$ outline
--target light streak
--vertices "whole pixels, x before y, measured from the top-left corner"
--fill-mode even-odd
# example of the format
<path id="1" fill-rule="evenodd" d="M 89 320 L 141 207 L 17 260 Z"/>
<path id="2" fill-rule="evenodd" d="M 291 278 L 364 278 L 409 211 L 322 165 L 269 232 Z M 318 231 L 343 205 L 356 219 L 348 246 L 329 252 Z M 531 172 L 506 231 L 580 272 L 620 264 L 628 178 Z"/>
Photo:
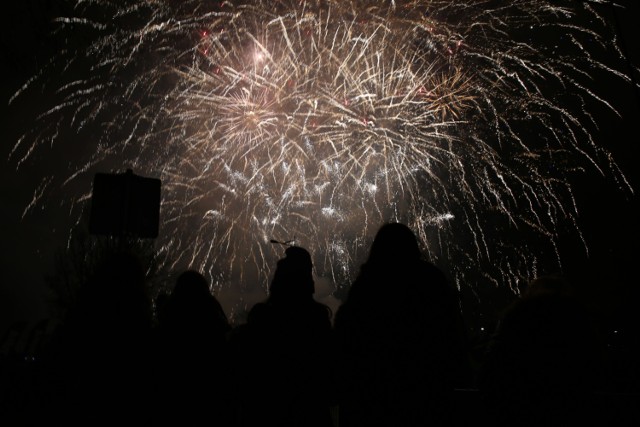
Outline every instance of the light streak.
<path id="1" fill-rule="evenodd" d="M 629 186 L 606 150 L 593 142 L 590 106 L 597 105 L 615 113 L 615 107 L 589 83 L 592 74 L 603 73 L 631 84 L 623 72 L 596 57 L 612 47 L 599 0 L 576 2 L 533 0 L 498 1 L 418 0 L 408 1 L 304 0 L 216 2 L 171 0 L 115 2 L 76 0 L 73 16 L 60 18 L 58 36 L 70 41 L 66 49 L 12 98 L 13 103 L 40 82 L 58 89 L 49 104 L 44 103 L 37 128 L 27 132 L 9 155 L 18 165 L 51 144 L 77 144 L 78 138 L 91 134 L 96 150 L 78 162 L 70 177 L 45 177 L 30 207 L 61 178 L 66 184 L 107 168 L 159 177 L 163 180 L 162 224 L 158 255 L 169 265 L 186 264 L 207 273 L 217 288 L 264 286 L 281 250 L 269 241 L 294 239 L 313 253 L 317 275 L 328 276 L 341 288 L 351 281 L 376 229 L 385 221 L 403 221 L 417 231 L 430 258 L 446 266 L 459 286 L 476 270 L 498 284 L 516 289 L 519 280 L 528 279 L 538 268 L 540 254 L 521 237 L 535 235 L 553 249 L 560 224 L 577 222 L 570 180 L 576 168 L 593 168 Z M 87 193 L 70 198 L 83 208 Z"/>

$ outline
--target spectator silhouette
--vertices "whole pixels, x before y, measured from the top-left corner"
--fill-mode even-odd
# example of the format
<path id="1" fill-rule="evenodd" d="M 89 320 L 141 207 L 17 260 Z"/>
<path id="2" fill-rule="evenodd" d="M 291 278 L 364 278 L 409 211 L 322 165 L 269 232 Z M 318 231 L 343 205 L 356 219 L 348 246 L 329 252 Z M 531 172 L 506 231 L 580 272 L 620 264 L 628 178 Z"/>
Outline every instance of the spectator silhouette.
<path id="1" fill-rule="evenodd" d="M 144 271 L 137 257 L 126 253 L 114 253 L 106 256 L 89 281 L 81 288 L 76 304 L 71 309 L 54 342 L 49 357 L 51 375 L 47 377 L 49 396 L 41 415 L 49 423 L 71 425 L 110 425 L 125 420 L 135 423 L 147 423 L 152 402 L 148 399 L 152 374 L 150 367 L 151 349 L 151 305 L 146 293 Z"/>
<path id="2" fill-rule="evenodd" d="M 310 427 L 331 426 L 328 376 L 331 356 L 330 339 L 331 335 L 330 310 L 313 299 L 314 287 L 311 257 L 305 249 L 298 247 L 288 247 L 285 258 L 278 261 L 266 302 L 256 304 L 250 311 L 247 323 L 235 331 L 232 341 L 235 365 L 235 377 L 238 383 L 240 400 L 241 426 L 301 426 Z"/>
<path id="3" fill-rule="evenodd" d="M 440 270 L 423 260 L 416 237 L 410 229 L 403 224 L 391 223 L 380 228 L 371 247 L 369 256 L 352 286 L 346 300 L 336 314 L 335 330 L 340 352 L 340 425 L 345 427 L 362 426 L 420 426 L 435 423 L 439 425 L 446 424 L 451 417 L 452 394 L 454 387 L 466 385 L 470 375 L 461 316 L 457 295 Z"/>
<path id="4" fill-rule="evenodd" d="M 560 277 L 549 276 L 534 280 L 525 292 L 523 298 L 517 301 L 508 309 L 500 323 L 489 347 L 487 358 L 479 379 L 479 385 L 486 394 L 488 404 L 495 420 L 504 425 L 569 425 L 594 422 L 593 393 L 603 387 L 604 348 L 599 341 L 588 312 L 573 298 L 567 283 Z"/>
<path id="5" fill-rule="evenodd" d="M 227 319 L 218 301 L 211 293 L 206 279 L 199 272 L 188 270 L 179 275 L 173 291 L 159 313 L 157 358 L 159 362 L 157 372 L 159 383 L 157 400 L 162 411 L 157 413 L 160 425 L 229 425 L 232 419 L 231 404 L 228 389 L 230 379 L 227 374 L 226 335 L 230 329 Z"/>

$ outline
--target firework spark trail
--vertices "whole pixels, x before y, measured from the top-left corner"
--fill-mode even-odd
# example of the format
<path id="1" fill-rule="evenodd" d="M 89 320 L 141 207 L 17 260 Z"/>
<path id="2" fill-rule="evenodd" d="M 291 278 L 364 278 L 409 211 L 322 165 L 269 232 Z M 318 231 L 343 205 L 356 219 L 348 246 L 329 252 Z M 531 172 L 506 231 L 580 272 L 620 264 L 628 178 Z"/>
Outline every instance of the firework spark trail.
<path id="1" fill-rule="evenodd" d="M 77 0 L 73 16 L 60 18 L 60 33 L 72 38 L 75 33 L 89 41 L 79 50 L 72 47 L 50 66 L 63 74 L 54 103 L 42 115 L 44 127 L 20 140 L 10 155 L 22 162 L 35 150 L 26 141 L 45 141 L 62 123 L 78 133 L 88 126 L 101 133 L 95 152 L 78 167 L 79 176 L 115 162 L 163 179 L 161 251 L 170 265 L 186 264 L 207 272 L 219 288 L 257 279 L 266 284 L 266 274 L 280 253 L 268 243 L 271 238 L 293 239 L 313 252 L 318 275 L 330 275 L 339 286 L 348 283 L 380 223 L 391 220 L 403 221 L 417 231 L 431 257 L 449 266 L 459 285 L 471 270 L 482 270 L 491 281 L 516 288 L 517 280 L 532 277 L 539 261 L 521 241 L 513 242 L 513 230 L 528 230 L 554 246 L 559 221 L 575 222 L 576 212 L 568 179 L 572 168 L 589 164 L 626 182 L 605 150 L 593 143 L 589 130 L 593 120 L 586 106 L 598 103 L 616 112 L 614 107 L 585 83 L 596 69 L 628 82 L 626 75 L 593 58 L 586 45 L 603 50 L 616 47 L 601 33 L 607 22 L 596 12 L 600 0 L 561 3 L 541 0 L 509 1 L 286 1 L 222 2 L 208 8 L 206 1 L 132 1 L 123 6 L 116 2 Z M 577 13 L 587 14 L 598 29 L 586 28 L 573 22 Z M 560 47 L 541 44 L 543 31 L 559 38 Z M 21 89 L 22 93 L 42 78 L 34 78 Z M 83 78 L 74 78 L 77 69 L 88 70 Z"/>

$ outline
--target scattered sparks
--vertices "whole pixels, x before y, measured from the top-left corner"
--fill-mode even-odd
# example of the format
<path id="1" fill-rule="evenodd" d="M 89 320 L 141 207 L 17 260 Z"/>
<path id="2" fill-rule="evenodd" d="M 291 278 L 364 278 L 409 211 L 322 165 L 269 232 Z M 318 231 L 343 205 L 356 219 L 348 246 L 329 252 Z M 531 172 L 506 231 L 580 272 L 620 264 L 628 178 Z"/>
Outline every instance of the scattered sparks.
<path id="1" fill-rule="evenodd" d="M 21 139 L 10 155 L 21 162 L 63 126 L 72 131 L 52 139 L 54 144 L 74 144 L 91 134 L 97 149 L 79 161 L 74 181 L 106 168 L 160 177 L 163 182 L 162 224 L 158 247 L 168 265 L 186 264 L 207 272 L 218 288 L 263 286 L 280 250 L 269 239 L 294 240 L 314 253 L 317 275 L 330 276 L 339 287 L 349 284 L 377 228 L 385 221 L 403 221 L 416 230 L 431 258 L 448 267 L 459 284 L 473 271 L 481 271 L 493 281 L 511 287 L 538 268 L 535 250 L 522 241 L 521 230 L 533 233 L 553 247 L 560 221 L 576 222 L 568 176 L 577 165 L 587 164 L 623 178 L 606 152 L 592 141 L 589 129 L 593 124 L 586 105 L 599 104 L 616 112 L 603 96 L 588 86 L 590 72 L 604 72 L 626 81 L 626 76 L 586 51 L 609 49 L 605 20 L 597 13 L 600 1 L 564 2 L 537 0 L 500 1 L 406 0 L 304 0 L 211 2 L 170 0 L 117 2 L 77 0 L 73 16 L 59 18 L 60 33 L 74 41 L 49 67 L 62 76 L 46 84 L 59 88 L 39 118 L 42 125 Z M 36 192 L 34 203 L 55 184 L 49 176 Z M 46 76 L 44 72 L 20 89 L 23 93 Z"/>

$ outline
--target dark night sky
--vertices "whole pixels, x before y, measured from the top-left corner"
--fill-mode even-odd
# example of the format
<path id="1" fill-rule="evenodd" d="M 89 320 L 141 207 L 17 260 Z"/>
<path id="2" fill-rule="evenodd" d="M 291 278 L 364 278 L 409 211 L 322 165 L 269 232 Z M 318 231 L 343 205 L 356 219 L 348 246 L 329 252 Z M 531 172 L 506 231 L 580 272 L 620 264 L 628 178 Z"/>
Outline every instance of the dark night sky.
<path id="1" fill-rule="evenodd" d="M 36 99 L 18 102 L 9 109 L 6 101 L 24 81 L 36 71 L 46 56 L 56 49 L 56 42 L 48 37 L 50 17 L 62 12 L 54 1 L 28 0 L 3 6 L 1 35 L 2 85 L 0 108 L 2 148 L 0 152 L 1 171 L 0 180 L 0 219 L 2 234 L 0 272 L 0 332 L 13 320 L 45 318 L 49 315 L 43 276 L 52 270 L 54 253 L 66 236 L 64 212 L 38 209 L 22 219 L 22 213 L 29 202 L 40 179 L 36 168 L 16 169 L 16 163 L 7 161 L 8 153 L 23 129 L 29 128 L 29 102 L 37 103 Z M 640 236 L 638 199 L 619 189 L 615 183 L 594 174 L 576 175 L 575 194 L 579 207 L 581 227 L 591 251 L 588 258 L 574 237 L 560 238 L 560 249 L 565 259 L 564 268 L 567 275 L 580 281 L 583 297 L 613 323 L 627 321 L 626 310 L 637 306 L 638 293 L 635 266 L 639 257 Z M 600 81 L 607 87 L 612 101 L 619 108 L 622 118 L 618 121 L 608 113 L 600 124 L 601 132 L 595 135 L 595 140 L 610 151 L 636 191 L 640 191 L 640 174 L 637 167 L 639 137 L 636 124 L 640 121 L 640 91 Z M 627 9 L 616 13 L 623 47 L 633 63 L 640 64 L 640 40 L 638 36 L 640 17 L 640 3 L 636 0 L 619 0 Z M 467 294 L 464 299 L 468 311 L 494 318 L 512 296 L 507 289 L 487 288 L 483 289 L 480 303 Z M 47 159 L 39 159 L 46 169 Z"/>

